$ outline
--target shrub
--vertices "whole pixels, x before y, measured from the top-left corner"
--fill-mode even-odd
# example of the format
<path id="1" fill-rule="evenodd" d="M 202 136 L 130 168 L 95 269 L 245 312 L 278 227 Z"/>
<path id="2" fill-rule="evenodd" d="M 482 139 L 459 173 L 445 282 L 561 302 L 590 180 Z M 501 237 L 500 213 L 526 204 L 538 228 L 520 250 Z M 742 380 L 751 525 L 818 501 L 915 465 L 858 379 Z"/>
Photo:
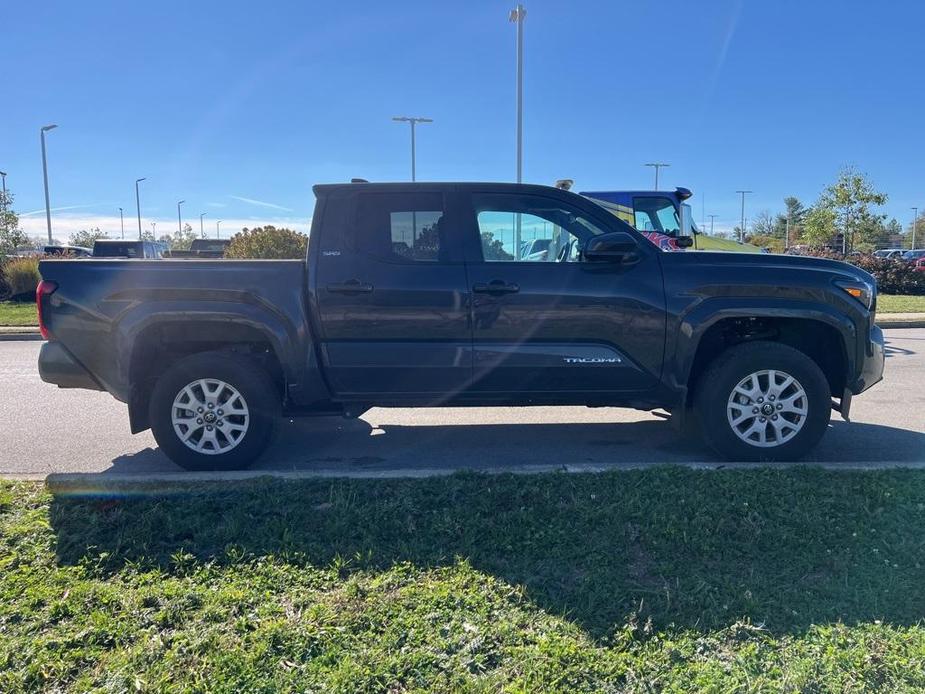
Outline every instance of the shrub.
<path id="1" fill-rule="evenodd" d="M 868 272 L 876 278 L 879 293 L 888 294 L 925 295 L 925 273 L 916 271 L 912 263 L 899 259 L 885 259 L 870 255 L 850 256 L 846 257 L 836 252 L 828 250 L 814 250 L 808 253 L 813 256 L 845 261 L 858 267 Z"/>
<path id="2" fill-rule="evenodd" d="M 8 296 L 14 299 L 21 299 L 34 298 L 36 288 L 41 278 L 38 269 L 39 258 L 35 257 L 13 258 L 6 262 L 2 268 L 3 279 L 7 289 Z"/>
<path id="3" fill-rule="evenodd" d="M 225 253 L 225 258 L 247 259 L 302 259 L 306 253 L 308 237 L 301 233 L 285 228 L 278 229 L 270 225 L 263 227 L 258 227 L 249 230 L 245 228 L 242 232 L 234 235 Z"/>

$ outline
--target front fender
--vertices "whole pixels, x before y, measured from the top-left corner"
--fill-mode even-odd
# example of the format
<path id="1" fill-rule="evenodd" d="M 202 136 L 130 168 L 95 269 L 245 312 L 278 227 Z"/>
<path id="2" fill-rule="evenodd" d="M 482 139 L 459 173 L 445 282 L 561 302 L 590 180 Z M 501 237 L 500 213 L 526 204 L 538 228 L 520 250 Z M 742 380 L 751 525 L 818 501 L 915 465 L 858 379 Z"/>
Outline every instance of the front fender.
<path id="1" fill-rule="evenodd" d="M 857 356 L 854 345 L 858 344 L 858 328 L 849 318 L 835 307 L 824 303 L 775 300 L 757 305 L 752 298 L 723 298 L 707 299 L 699 303 L 688 312 L 678 317 L 675 330 L 669 332 L 675 342 L 666 349 L 666 379 L 671 389 L 686 392 L 695 358 L 703 336 L 710 328 L 722 320 L 732 318 L 788 318 L 819 321 L 835 329 L 840 336 L 845 353 L 848 373 L 853 375 L 857 366 Z"/>

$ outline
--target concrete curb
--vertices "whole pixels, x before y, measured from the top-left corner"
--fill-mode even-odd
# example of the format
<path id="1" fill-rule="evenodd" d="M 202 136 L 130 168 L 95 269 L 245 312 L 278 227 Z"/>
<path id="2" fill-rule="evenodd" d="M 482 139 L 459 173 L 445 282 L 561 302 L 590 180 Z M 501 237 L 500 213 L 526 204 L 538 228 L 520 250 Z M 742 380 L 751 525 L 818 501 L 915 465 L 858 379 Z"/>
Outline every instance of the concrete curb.
<path id="1" fill-rule="evenodd" d="M 4 330 L 0 331 L 0 342 L 5 341 L 40 341 L 44 339 L 39 332 L 37 327 L 33 329 L 25 330 Z"/>
<path id="2" fill-rule="evenodd" d="M 526 475 L 556 473 L 570 474 L 636 470 L 660 467 L 677 466 L 695 470 L 715 471 L 726 470 L 754 470 L 767 467 L 780 468 L 812 467 L 835 471 L 852 472 L 899 468 L 925 470 L 925 462 L 899 462 L 836 463 L 746 463 L 700 462 L 667 464 L 650 462 L 602 464 L 532 465 L 495 467 L 475 469 L 457 468 L 397 468 L 385 470 L 353 470 L 329 469 L 286 471 L 260 470 L 221 472 L 131 473 L 52 473 L 47 475 L 28 473 L 0 473 L 0 478 L 15 481 L 44 481 L 50 492 L 57 493 L 86 494 L 111 493 L 120 491 L 137 492 L 146 489 L 160 493 L 168 490 L 185 488 L 191 484 L 241 482 L 265 479 L 281 480 L 332 479 L 420 479 L 432 477 L 443 477 L 463 472 L 491 476 L 505 474 Z"/>

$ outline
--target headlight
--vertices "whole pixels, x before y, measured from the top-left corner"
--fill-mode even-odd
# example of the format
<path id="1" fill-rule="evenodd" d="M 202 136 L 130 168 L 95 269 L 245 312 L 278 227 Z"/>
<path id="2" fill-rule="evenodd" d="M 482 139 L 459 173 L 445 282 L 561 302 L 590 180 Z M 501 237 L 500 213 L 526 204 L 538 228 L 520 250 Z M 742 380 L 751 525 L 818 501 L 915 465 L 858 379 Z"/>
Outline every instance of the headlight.
<path id="1" fill-rule="evenodd" d="M 852 281 L 836 281 L 835 284 L 844 291 L 864 305 L 868 310 L 871 308 L 876 289 L 875 284 L 860 280 Z"/>

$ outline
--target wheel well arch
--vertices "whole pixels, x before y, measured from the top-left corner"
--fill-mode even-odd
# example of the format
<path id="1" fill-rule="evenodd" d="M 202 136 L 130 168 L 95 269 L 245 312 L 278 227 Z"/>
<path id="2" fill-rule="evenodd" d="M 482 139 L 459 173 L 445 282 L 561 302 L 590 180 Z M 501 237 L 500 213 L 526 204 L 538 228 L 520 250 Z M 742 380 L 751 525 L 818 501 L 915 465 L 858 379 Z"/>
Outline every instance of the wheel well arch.
<path id="1" fill-rule="evenodd" d="M 699 379 L 713 360 L 729 347 L 749 341 L 764 340 L 785 344 L 805 354 L 819 366 L 826 378 L 833 396 L 840 398 L 846 385 L 848 358 L 842 336 L 835 327 L 822 321 L 810 318 L 776 317 L 728 317 L 719 320 L 709 327 L 700 338 L 691 366 L 688 379 L 687 406 L 691 406 L 693 395 L 697 389 Z"/>
<path id="2" fill-rule="evenodd" d="M 245 324 L 223 321 L 190 321 L 179 320 L 154 323 L 144 328 L 134 337 L 128 368 L 128 381 L 130 386 L 129 407 L 131 429 L 134 434 L 149 428 L 148 403 L 153 386 L 160 374 L 180 359 L 199 353 L 221 351 L 242 355 L 252 360 L 268 373 L 282 401 L 286 391 L 286 377 L 282 361 L 269 336 L 258 328 Z"/>

